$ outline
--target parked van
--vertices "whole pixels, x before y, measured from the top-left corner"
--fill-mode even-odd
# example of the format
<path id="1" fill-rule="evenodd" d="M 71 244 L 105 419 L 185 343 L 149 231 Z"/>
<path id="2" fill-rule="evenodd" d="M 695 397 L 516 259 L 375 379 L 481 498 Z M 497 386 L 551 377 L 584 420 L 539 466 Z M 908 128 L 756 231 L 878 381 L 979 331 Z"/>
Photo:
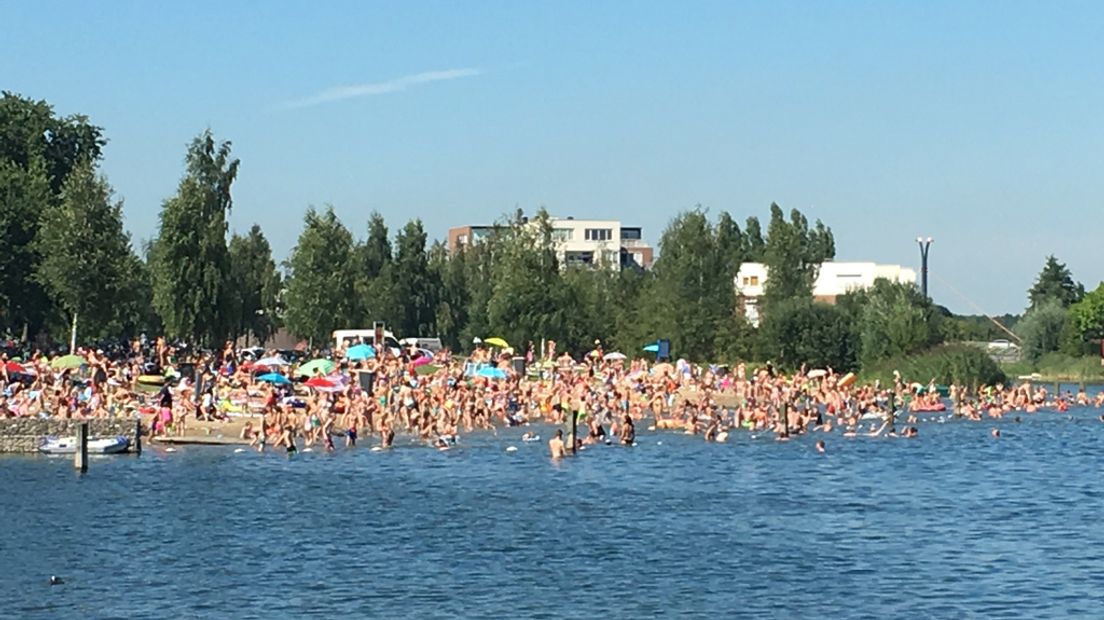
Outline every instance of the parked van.
<path id="1" fill-rule="evenodd" d="M 363 329 L 354 329 L 334 330 L 333 335 L 335 348 L 340 349 L 346 349 L 350 346 L 363 342 L 379 349 L 375 341 L 375 330 L 371 328 L 365 328 Z M 395 337 L 393 333 L 389 331 L 384 331 L 384 346 L 391 350 L 392 354 L 397 356 L 401 354 L 399 341 Z"/>

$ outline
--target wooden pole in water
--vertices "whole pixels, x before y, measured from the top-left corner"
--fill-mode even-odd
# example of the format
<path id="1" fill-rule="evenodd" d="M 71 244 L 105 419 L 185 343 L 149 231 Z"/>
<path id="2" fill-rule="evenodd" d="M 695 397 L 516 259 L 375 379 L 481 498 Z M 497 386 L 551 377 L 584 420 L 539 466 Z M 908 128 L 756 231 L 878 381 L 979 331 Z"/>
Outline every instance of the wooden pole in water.
<path id="1" fill-rule="evenodd" d="M 780 409 L 780 416 L 782 424 L 782 437 L 788 437 L 789 433 L 788 416 L 788 403 L 783 402 Z"/>
<path id="2" fill-rule="evenodd" d="M 570 432 L 571 440 L 571 451 L 573 455 L 577 453 L 577 444 L 576 440 L 577 426 L 577 421 L 578 411 L 572 411 L 571 418 L 571 434 Z"/>
<path id="3" fill-rule="evenodd" d="M 139 417 L 135 420 L 134 441 L 134 449 L 136 453 L 140 455 L 142 451 L 142 442 L 141 438 L 142 432 L 141 418 Z"/>
<path id="4" fill-rule="evenodd" d="M 88 466 L 88 449 L 87 445 L 88 439 L 88 421 L 82 421 L 77 424 L 76 429 L 76 441 L 77 445 L 74 457 L 74 464 L 76 469 L 83 473 L 87 472 Z"/>

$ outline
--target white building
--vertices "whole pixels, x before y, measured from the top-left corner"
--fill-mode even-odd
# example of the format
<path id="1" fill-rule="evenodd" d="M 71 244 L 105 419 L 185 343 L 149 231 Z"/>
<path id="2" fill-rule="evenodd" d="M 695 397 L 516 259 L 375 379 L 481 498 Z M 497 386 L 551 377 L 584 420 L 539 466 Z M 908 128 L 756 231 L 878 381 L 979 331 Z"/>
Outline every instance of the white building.
<path id="1" fill-rule="evenodd" d="M 551 217 L 550 221 L 560 264 L 565 266 L 600 265 L 615 269 L 634 264 L 643 268 L 650 268 L 653 261 L 653 250 L 642 238 L 642 228 L 625 226 L 618 220 L 583 220 L 570 217 L 563 218 Z M 476 242 L 494 228 L 487 226 L 464 226 L 449 229 L 449 249 L 454 252 L 463 245 Z"/>
<path id="2" fill-rule="evenodd" d="M 916 271 L 897 265 L 881 265 L 871 262 L 826 262 L 821 264 L 813 288 L 814 300 L 834 303 L 837 297 L 853 290 L 870 288 L 878 278 L 898 283 L 916 283 Z M 746 317 L 753 325 L 758 326 L 760 316 L 759 299 L 764 293 L 768 270 L 764 263 L 742 263 L 734 282 L 737 295 L 740 297 Z"/>

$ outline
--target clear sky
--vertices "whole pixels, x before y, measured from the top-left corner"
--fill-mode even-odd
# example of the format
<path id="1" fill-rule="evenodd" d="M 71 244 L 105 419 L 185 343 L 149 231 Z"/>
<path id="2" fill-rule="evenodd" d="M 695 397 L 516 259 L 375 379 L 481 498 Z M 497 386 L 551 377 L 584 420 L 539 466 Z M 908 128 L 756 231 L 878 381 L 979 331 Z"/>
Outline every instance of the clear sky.
<path id="1" fill-rule="evenodd" d="M 992 314 L 1019 311 L 1046 254 L 1056 253 L 1090 289 L 1104 278 L 1101 247 L 1104 134 L 1104 7 L 1099 2 L 605 2 L 147 2 L 0 2 L 5 22 L 0 87 L 51 102 L 60 114 L 86 113 L 109 137 L 103 169 L 126 202 L 127 225 L 137 240 L 153 236 L 161 201 L 175 192 L 186 143 L 206 126 L 230 141 L 242 162 L 231 221 L 237 231 L 261 222 L 280 261 L 295 243 L 306 206 L 332 203 L 353 234 L 364 235 L 368 213 L 379 209 L 394 230 L 411 217 L 422 217 L 431 236 L 442 237 L 451 225 L 489 222 L 519 206 L 531 212 L 543 204 L 555 215 L 618 218 L 643 227 L 653 243 L 674 213 L 696 205 L 764 218 L 771 200 L 823 220 L 835 230 L 839 258 L 919 265 L 916 235 L 933 236 L 931 293 L 958 313 L 975 311 L 952 287 Z"/>

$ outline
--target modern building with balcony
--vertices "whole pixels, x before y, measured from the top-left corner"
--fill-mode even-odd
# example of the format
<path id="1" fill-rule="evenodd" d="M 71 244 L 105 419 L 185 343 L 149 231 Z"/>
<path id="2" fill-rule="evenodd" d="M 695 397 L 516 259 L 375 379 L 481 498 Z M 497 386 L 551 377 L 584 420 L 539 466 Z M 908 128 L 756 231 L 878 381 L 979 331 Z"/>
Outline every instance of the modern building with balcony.
<path id="1" fill-rule="evenodd" d="M 914 270 L 898 265 L 881 265 L 871 262 L 825 262 L 820 265 L 813 289 L 813 296 L 816 301 L 835 303 L 837 297 L 850 291 L 863 289 L 871 287 L 877 279 L 886 279 L 893 282 L 915 284 L 917 275 Z M 768 278 L 768 269 L 765 264 L 748 262 L 741 265 L 734 282 L 737 295 L 746 317 L 752 325 L 758 326 L 761 316 L 760 299 L 765 291 L 765 285 Z"/>
<path id="2" fill-rule="evenodd" d="M 620 269 L 628 267 L 646 269 L 650 268 L 654 259 L 654 251 L 643 239 L 641 227 L 624 226 L 618 220 L 583 220 L 570 217 L 552 217 L 551 221 L 553 238 L 556 243 L 558 259 L 563 266 L 584 266 Z M 478 243 L 494 231 L 494 226 L 469 225 L 451 228 L 448 234 L 448 248 L 453 254 L 465 245 Z"/>

